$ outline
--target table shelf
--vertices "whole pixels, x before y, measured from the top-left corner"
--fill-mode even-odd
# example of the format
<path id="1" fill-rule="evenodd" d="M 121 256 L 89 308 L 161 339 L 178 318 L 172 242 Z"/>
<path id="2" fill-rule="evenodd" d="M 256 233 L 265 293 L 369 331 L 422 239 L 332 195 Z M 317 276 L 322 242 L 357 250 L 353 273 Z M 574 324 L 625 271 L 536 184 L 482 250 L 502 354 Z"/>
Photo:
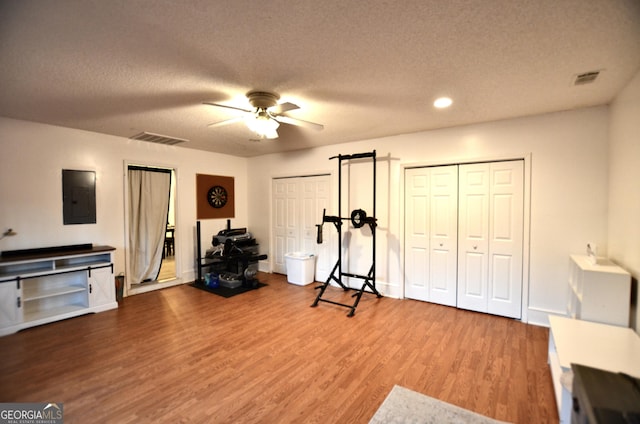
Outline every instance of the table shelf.
<path id="1" fill-rule="evenodd" d="M 4 300 L 0 305 L 0 335 L 10 334 L 19 330 L 83 314 L 116 308 L 112 255 L 115 248 L 108 246 L 79 245 L 8 252 L 4 252 L 0 258 L 0 292 Z"/>

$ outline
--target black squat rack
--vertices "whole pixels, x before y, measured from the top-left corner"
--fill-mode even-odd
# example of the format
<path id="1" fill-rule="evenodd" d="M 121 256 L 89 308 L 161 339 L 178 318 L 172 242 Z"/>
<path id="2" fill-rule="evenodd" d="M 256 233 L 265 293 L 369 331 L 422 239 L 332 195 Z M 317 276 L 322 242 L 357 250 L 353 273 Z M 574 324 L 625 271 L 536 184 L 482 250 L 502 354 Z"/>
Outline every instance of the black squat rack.
<path id="1" fill-rule="evenodd" d="M 317 224 L 317 243 L 322 243 L 322 228 L 325 223 L 333 223 L 338 233 L 338 259 L 327 280 L 316 288 L 319 292 L 311 307 L 316 307 L 320 301 L 349 308 L 348 317 L 353 316 L 364 292 L 375 294 L 378 298 L 382 297 L 376 287 L 375 261 L 376 257 L 376 171 L 376 150 L 371 152 L 334 156 L 328 159 L 338 159 L 338 214 L 342 215 L 342 161 L 367 158 L 372 158 L 373 172 L 373 216 L 368 217 L 364 210 L 356 209 L 352 211 L 350 217 L 334 216 L 326 216 L 326 210 L 324 210 L 322 224 Z M 349 273 L 342 270 L 342 229 L 343 221 L 351 221 L 353 228 L 360 228 L 367 224 L 370 228 L 372 235 L 372 264 L 367 275 Z M 356 298 L 352 305 L 322 298 L 331 281 L 335 282 L 346 291 L 351 290 L 357 291 L 351 296 Z M 362 286 L 358 289 L 351 288 L 343 283 L 343 277 L 349 277 L 363 280 Z"/>

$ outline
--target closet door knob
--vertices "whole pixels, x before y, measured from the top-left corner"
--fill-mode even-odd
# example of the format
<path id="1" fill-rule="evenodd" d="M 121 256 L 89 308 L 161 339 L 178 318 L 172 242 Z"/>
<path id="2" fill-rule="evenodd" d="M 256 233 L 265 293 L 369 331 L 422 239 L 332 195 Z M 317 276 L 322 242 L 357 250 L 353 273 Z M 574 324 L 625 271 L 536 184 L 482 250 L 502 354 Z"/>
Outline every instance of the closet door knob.
<path id="1" fill-rule="evenodd" d="M 477 245 L 474 245 L 473 248 L 475 250 L 477 250 Z"/>

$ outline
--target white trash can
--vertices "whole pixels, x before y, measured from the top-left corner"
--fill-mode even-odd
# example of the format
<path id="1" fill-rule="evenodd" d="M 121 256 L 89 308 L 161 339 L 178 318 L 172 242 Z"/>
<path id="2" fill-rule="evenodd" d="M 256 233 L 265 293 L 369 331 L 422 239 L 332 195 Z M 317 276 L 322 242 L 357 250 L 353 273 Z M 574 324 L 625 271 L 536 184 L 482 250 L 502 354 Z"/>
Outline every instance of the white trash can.
<path id="1" fill-rule="evenodd" d="M 315 267 L 315 256 L 312 254 L 299 252 L 285 253 L 285 259 L 288 282 L 297 285 L 306 285 L 311 283 L 314 281 Z"/>

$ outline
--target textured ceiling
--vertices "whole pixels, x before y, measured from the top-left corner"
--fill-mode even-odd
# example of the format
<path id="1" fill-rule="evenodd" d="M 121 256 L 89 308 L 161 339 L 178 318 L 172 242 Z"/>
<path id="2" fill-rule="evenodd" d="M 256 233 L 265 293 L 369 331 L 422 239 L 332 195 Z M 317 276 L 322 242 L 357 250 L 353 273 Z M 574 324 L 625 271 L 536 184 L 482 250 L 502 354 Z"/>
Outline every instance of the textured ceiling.
<path id="1" fill-rule="evenodd" d="M 156 0 L 0 0 L 0 116 L 58 125 L 127 137 L 146 131 L 190 140 L 180 146 L 247 157 L 276 152 L 609 103 L 640 67 L 640 0 L 404 0 L 347 1 L 343 0 L 196 1 Z M 282 124 L 277 140 L 255 142 L 243 123 L 208 129 L 207 124 L 237 116 L 236 111 L 203 105 L 204 100 L 248 108 L 244 94 L 252 89 L 271 90 L 301 107 L 288 115 L 326 125 L 322 132 Z M 595 84 L 572 86 L 575 74 L 601 69 Z M 443 94 L 455 100 L 448 110 L 434 110 L 432 101 Z"/>

